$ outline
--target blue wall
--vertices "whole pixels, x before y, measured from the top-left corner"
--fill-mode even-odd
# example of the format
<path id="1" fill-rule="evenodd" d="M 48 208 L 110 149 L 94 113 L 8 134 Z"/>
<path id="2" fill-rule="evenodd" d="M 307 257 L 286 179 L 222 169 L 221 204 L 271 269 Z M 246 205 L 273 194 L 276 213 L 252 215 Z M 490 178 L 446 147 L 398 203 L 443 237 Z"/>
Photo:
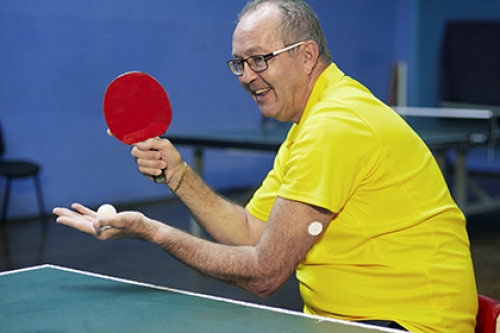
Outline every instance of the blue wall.
<path id="1" fill-rule="evenodd" d="M 162 82 L 171 97 L 174 113 L 171 131 L 244 127 L 260 122 L 260 115 L 254 104 L 227 69 L 225 63 L 231 55 L 231 38 L 237 13 L 246 0 L 186 0 L 180 1 L 156 0 L 3 0 L 0 4 L 0 116 L 8 149 L 5 157 L 28 157 L 43 164 L 42 181 L 47 209 L 77 201 L 93 206 L 106 202 L 120 203 L 156 199 L 169 196 L 167 189 L 149 182 L 137 172 L 128 148 L 105 134 L 106 128 L 102 115 L 102 96 L 107 84 L 120 73 L 135 69 L 149 72 Z M 391 64 L 398 59 L 411 60 L 414 10 L 410 0 L 311 0 L 322 22 L 334 59 L 346 73 L 360 80 L 382 99 L 386 100 Z M 249 186 L 261 180 L 271 166 L 273 156 L 254 154 L 250 157 L 231 152 L 214 151 L 209 153 L 205 174 L 208 183 L 217 189 Z M 14 184 L 9 217 L 21 217 L 37 213 L 31 182 L 21 181 Z M 181 149 L 187 161 L 191 163 L 191 152 L 187 149 Z"/>

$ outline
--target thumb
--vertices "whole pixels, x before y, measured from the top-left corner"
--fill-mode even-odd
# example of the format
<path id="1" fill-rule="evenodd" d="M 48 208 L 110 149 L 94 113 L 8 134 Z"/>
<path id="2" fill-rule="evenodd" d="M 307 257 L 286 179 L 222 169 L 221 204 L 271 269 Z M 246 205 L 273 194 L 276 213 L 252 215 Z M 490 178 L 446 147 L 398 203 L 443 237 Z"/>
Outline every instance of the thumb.
<path id="1" fill-rule="evenodd" d="M 165 143 L 166 140 L 157 137 L 155 138 L 151 138 L 141 142 L 137 143 L 136 146 L 140 149 L 138 150 L 145 151 L 154 150 L 159 151 L 165 149 L 166 146 Z"/>
<path id="2" fill-rule="evenodd" d="M 154 139 L 148 139 L 144 141 L 137 143 L 136 145 L 140 151 L 146 151 L 154 149 L 154 140 L 157 140 L 153 138 Z"/>
<path id="3" fill-rule="evenodd" d="M 96 217 L 93 222 L 93 226 L 96 231 L 100 231 L 101 232 L 112 227 L 111 223 L 112 218 L 100 217 Z"/>

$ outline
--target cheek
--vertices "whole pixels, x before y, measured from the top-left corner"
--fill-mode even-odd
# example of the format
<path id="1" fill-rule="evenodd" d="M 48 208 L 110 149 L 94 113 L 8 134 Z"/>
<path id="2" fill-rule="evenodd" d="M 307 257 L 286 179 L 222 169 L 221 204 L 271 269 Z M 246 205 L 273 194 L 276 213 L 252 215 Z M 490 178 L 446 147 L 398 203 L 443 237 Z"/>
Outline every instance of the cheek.
<path id="1" fill-rule="evenodd" d="M 293 91 L 292 86 L 289 81 L 286 80 L 288 79 L 284 79 L 278 82 L 277 82 L 275 86 L 274 85 L 274 90 L 276 97 L 276 98 L 281 104 L 285 104 L 292 100 L 293 100 Z"/>
<path id="2" fill-rule="evenodd" d="M 296 78 L 294 74 L 295 68 L 290 68 L 276 73 L 273 77 L 272 84 L 273 87 L 279 96 L 280 95 L 282 99 L 284 95 L 288 95 L 292 93 L 293 88 L 295 84 Z"/>
<path id="3" fill-rule="evenodd" d="M 288 75 L 282 79 L 281 84 L 281 90 L 293 100 L 295 96 L 305 89 L 306 84 L 302 78 L 294 72 L 291 71 Z"/>

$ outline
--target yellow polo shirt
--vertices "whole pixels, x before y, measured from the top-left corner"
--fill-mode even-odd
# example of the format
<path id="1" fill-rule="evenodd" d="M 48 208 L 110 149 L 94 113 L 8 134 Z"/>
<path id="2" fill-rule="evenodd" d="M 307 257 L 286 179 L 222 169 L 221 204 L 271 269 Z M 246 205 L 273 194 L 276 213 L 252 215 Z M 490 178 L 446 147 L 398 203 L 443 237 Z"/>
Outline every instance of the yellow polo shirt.
<path id="1" fill-rule="evenodd" d="M 275 160 L 274 167 L 247 206 L 250 213 L 259 219 L 267 221 L 277 196 L 325 208 L 337 214 L 323 235 L 296 269 L 306 313 L 348 320 L 394 320 L 409 330 L 416 332 L 474 332 L 477 297 L 464 216 L 452 199 L 439 167 L 425 144 L 400 116 L 376 98 L 358 82 L 346 76 L 333 63 L 321 75 L 315 85 L 299 124 L 293 125 Z"/>

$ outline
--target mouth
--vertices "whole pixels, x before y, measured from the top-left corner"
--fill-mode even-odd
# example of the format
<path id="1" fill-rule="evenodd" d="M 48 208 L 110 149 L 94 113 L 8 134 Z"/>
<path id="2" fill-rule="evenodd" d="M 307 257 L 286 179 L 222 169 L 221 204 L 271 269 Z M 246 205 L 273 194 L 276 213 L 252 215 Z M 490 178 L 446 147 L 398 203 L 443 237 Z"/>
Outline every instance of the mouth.
<path id="1" fill-rule="evenodd" d="M 253 92 L 253 95 L 257 97 L 258 98 L 264 97 L 266 95 L 271 91 L 271 88 L 267 87 L 267 88 L 258 89 Z"/>

